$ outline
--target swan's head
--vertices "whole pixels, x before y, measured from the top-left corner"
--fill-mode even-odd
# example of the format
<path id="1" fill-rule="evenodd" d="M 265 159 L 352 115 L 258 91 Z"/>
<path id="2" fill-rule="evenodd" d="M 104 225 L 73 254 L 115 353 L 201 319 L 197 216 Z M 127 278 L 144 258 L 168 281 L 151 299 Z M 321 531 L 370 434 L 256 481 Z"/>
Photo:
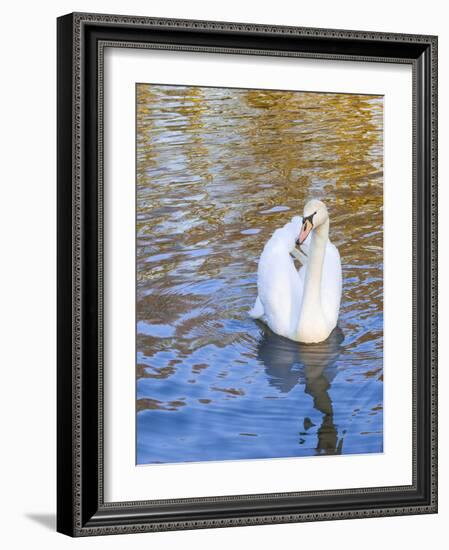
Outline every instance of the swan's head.
<path id="1" fill-rule="evenodd" d="M 303 215 L 301 228 L 297 242 L 298 245 L 303 244 L 309 234 L 314 227 L 316 228 L 326 222 L 329 218 L 327 209 L 324 203 L 315 199 L 311 199 L 305 206 Z"/>
<path id="2" fill-rule="evenodd" d="M 276 229 L 268 243 L 272 247 L 280 248 L 283 250 L 292 251 L 295 247 L 296 240 L 301 227 L 301 218 L 297 216 L 293 218 L 292 217 L 292 221 L 285 224 L 283 227 Z"/>
<path id="3" fill-rule="evenodd" d="M 266 245 L 271 246 L 269 247 L 289 252 L 295 248 L 295 242 L 298 235 L 299 228 L 300 226 L 296 223 L 288 222 L 283 227 L 279 227 L 273 234 L 271 238 Z"/>

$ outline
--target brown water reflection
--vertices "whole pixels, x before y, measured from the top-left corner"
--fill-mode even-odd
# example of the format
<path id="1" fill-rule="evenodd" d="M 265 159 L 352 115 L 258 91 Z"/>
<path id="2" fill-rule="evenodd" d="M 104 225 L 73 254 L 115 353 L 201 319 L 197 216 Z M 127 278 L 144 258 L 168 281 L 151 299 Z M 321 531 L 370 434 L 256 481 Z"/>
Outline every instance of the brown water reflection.
<path id="1" fill-rule="evenodd" d="M 379 96 L 206 88 L 138 84 L 137 90 L 137 442 L 139 463 L 236 458 L 253 458 L 343 452 L 378 452 L 382 450 L 382 360 L 383 306 L 382 299 L 383 185 L 383 101 Z M 255 297 L 257 261 L 264 244 L 274 230 L 302 211 L 305 201 L 313 196 L 326 201 L 331 217 L 331 239 L 340 249 L 345 284 L 339 325 L 345 338 L 326 356 L 320 351 L 304 353 L 297 345 L 271 337 L 264 327 L 247 317 Z"/>

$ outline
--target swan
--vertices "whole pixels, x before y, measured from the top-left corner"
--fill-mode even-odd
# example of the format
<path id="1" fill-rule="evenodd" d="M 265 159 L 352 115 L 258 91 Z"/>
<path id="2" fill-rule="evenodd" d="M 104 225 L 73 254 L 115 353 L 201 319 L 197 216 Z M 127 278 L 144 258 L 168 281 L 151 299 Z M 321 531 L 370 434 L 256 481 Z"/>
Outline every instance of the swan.
<path id="1" fill-rule="evenodd" d="M 283 227 L 275 230 L 271 238 L 266 243 L 258 263 L 258 295 L 254 306 L 250 312 L 251 317 L 262 320 L 277 334 L 301 343 L 319 343 L 327 339 L 337 324 L 340 306 L 342 286 L 342 275 L 339 251 L 329 240 L 329 216 L 325 204 L 314 198 L 305 205 L 302 220 L 298 215 Z M 303 265 L 297 271 L 292 256 L 299 260 Z M 296 245 L 301 245 L 302 251 L 296 250 Z"/>

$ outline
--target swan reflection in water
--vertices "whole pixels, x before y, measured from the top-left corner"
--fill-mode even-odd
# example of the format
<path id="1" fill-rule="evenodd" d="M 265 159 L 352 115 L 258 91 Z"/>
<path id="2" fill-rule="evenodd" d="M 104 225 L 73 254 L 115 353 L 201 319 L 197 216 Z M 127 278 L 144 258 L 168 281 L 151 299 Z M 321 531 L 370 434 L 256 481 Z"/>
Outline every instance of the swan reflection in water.
<path id="1" fill-rule="evenodd" d="M 336 363 L 343 349 L 342 344 L 344 337 L 340 328 L 336 327 L 327 340 L 317 344 L 302 344 L 277 335 L 260 323 L 263 328 L 263 335 L 258 344 L 257 353 L 257 358 L 264 365 L 268 383 L 282 394 L 287 394 L 299 384 L 304 385 L 304 392 L 313 398 L 313 407 L 323 415 L 321 425 L 317 431 L 316 454 L 342 454 L 343 438 L 338 439 L 338 432 L 334 422 L 334 414 L 332 401 L 329 392 L 331 385 L 336 373 Z M 302 435 L 306 435 L 307 431 L 314 425 L 309 418 L 305 417 Z"/>

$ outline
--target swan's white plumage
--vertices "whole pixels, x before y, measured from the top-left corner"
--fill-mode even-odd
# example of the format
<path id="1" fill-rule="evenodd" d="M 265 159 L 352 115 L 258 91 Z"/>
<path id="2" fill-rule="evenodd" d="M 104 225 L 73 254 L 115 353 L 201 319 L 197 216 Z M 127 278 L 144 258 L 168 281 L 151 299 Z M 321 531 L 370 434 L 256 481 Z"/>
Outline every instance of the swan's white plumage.
<path id="1" fill-rule="evenodd" d="M 295 247 L 295 239 L 299 232 L 300 223 L 291 222 L 282 228 L 276 230 L 265 246 L 260 258 L 258 268 L 258 293 L 259 304 L 257 300 L 253 310 L 257 310 L 257 317 L 263 319 L 277 334 L 288 337 L 292 329 L 292 319 L 294 318 L 296 305 L 301 295 L 299 284 L 298 274 L 292 258 L 289 253 Z"/>
<path id="2" fill-rule="evenodd" d="M 327 235 L 328 227 L 327 211 L 323 203 L 312 201 L 314 205 L 322 205 L 325 212 L 324 230 L 319 234 L 312 231 L 302 245 L 302 249 L 305 254 L 300 258 L 304 265 L 297 271 L 291 254 L 295 249 L 295 243 L 301 228 L 301 219 L 297 217 L 283 227 L 276 230 L 266 244 L 260 257 L 258 267 L 258 296 L 250 315 L 264 321 L 275 333 L 293 340 L 312 343 L 325 340 L 336 326 L 339 312 L 342 286 L 341 262 L 338 250 L 329 240 Z M 322 259 L 322 267 L 319 280 L 310 280 L 307 287 L 306 280 L 311 261 L 310 257 L 314 263 L 314 274 L 320 271 L 316 266 Z M 313 285 L 319 285 L 315 303 L 311 298 Z M 326 239 L 320 248 L 318 239 Z M 303 300 L 306 292 L 309 292 L 309 300 Z"/>

